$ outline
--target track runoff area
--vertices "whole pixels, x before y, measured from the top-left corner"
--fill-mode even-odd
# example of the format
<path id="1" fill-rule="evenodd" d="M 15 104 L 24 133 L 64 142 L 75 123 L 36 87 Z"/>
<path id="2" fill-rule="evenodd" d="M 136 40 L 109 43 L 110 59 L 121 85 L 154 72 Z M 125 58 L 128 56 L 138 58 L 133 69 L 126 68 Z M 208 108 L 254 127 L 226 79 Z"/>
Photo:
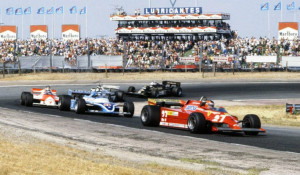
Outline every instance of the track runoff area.
<path id="1" fill-rule="evenodd" d="M 268 132 L 264 133 L 260 133 L 256 136 L 249 136 L 242 133 L 229 132 L 221 133 L 208 133 L 196 134 L 180 129 L 172 129 L 165 127 L 149 127 L 143 126 L 140 116 L 142 108 L 146 103 L 147 98 L 133 97 L 124 95 L 125 101 L 133 102 L 134 104 L 143 103 L 142 106 L 135 108 L 135 114 L 132 118 L 124 117 L 119 117 L 103 114 L 96 115 L 91 113 L 77 114 L 71 111 L 60 111 L 55 108 L 41 107 L 28 107 L 20 105 L 20 96 L 22 91 L 30 91 L 32 87 L 40 88 L 44 88 L 44 85 L 28 85 L 24 86 L 10 86 L 0 87 L 0 89 L 6 89 L 1 91 L 0 95 L 3 97 L 0 101 L 0 105 L 1 107 L 44 114 L 48 114 L 70 118 L 76 118 L 94 122 L 114 124 L 127 127 L 158 131 L 164 133 L 170 133 L 178 135 L 194 137 L 230 143 L 233 143 L 283 151 L 295 152 L 300 153 L 299 143 L 296 136 L 300 131 L 294 128 L 282 128 L 266 126 L 262 123 L 262 127 Z M 188 100 L 198 100 L 202 96 L 209 97 L 210 100 L 238 100 L 257 99 L 258 101 L 262 99 L 278 99 L 299 98 L 300 95 L 297 92 L 300 87 L 300 83 L 279 82 L 261 83 L 257 82 L 249 83 L 200 83 L 198 84 L 186 82 L 181 84 L 182 92 L 182 97 L 166 97 L 175 101 L 179 99 L 187 101 Z M 74 89 L 89 90 L 96 87 L 94 84 L 79 85 L 61 84 L 59 85 L 52 85 L 51 88 L 56 90 L 57 95 L 62 95 L 67 93 L 68 89 Z M 120 85 L 120 90 L 127 91 L 129 86 L 133 86 L 137 89 L 142 88 L 145 83 L 112 83 L 112 85 Z"/>

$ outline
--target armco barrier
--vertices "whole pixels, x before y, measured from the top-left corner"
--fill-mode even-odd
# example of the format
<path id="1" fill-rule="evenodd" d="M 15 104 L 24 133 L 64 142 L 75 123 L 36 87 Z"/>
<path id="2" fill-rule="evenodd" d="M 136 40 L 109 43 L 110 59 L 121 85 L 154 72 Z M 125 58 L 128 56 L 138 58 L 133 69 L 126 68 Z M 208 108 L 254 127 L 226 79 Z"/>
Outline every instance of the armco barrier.
<path id="1" fill-rule="evenodd" d="M 300 57 L 288 56 L 284 56 L 282 57 L 282 61 L 281 63 L 282 67 L 287 68 L 289 69 L 287 70 L 294 71 L 299 71 L 300 69 Z"/>
<path id="2" fill-rule="evenodd" d="M 122 56 L 92 55 L 90 57 L 90 64 L 88 62 L 89 60 L 87 56 L 78 56 L 76 60 L 67 61 L 63 56 L 53 56 L 52 61 L 52 69 L 55 71 L 59 71 L 64 72 L 65 70 L 74 71 L 103 71 L 107 70 L 111 72 L 115 71 L 116 72 L 125 71 L 130 72 L 149 71 L 170 71 L 183 72 L 187 71 L 192 72 L 198 71 L 203 69 L 206 72 L 213 72 L 213 65 L 205 62 L 201 64 L 205 66 L 203 68 L 199 66 L 199 62 L 189 63 L 182 63 L 170 64 L 166 65 L 166 59 L 160 59 L 160 62 L 153 62 L 153 64 L 147 65 L 136 63 L 127 68 L 122 66 L 127 64 L 124 62 Z M 234 69 L 235 72 L 252 72 L 283 71 L 300 71 L 300 57 L 282 57 L 281 67 L 275 64 L 277 63 L 268 62 L 270 63 L 265 64 L 253 62 L 241 65 L 238 61 L 234 60 L 236 63 Z M 19 57 L 22 72 L 40 71 L 48 71 L 50 66 L 50 56 L 30 56 L 26 57 Z M 219 64 L 219 62 L 216 66 L 216 72 L 233 72 L 231 63 L 227 64 Z M 5 65 L 6 71 L 9 71 L 10 73 L 14 73 L 18 72 L 18 62 L 13 63 L 6 63 Z M 268 61 L 274 61 L 275 57 L 273 56 L 268 57 L 264 57 L 263 60 Z M 254 61 L 258 57 L 249 57 Z M 2 72 L 2 64 L 0 64 L 0 68 Z M 90 65 L 91 67 L 87 67 Z"/>

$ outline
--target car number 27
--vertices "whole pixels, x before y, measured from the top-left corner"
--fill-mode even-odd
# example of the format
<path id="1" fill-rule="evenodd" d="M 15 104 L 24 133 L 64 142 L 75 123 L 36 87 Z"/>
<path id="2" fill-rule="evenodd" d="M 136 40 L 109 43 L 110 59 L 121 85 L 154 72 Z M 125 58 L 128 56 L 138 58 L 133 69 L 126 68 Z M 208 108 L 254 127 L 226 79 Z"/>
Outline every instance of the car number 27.
<path id="1" fill-rule="evenodd" d="M 221 123 L 225 120 L 226 116 L 227 115 L 216 115 L 212 120 L 212 122 L 217 122 Z"/>

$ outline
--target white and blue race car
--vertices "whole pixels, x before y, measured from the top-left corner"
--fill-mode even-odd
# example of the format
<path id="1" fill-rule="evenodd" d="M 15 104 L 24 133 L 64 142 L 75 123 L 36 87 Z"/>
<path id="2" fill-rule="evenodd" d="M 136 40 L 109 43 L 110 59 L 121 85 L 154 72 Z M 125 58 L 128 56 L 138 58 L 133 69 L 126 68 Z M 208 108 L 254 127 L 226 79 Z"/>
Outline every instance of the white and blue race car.
<path id="1" fill-rule="evenodd" d="M 123 102 L 124 100 L 124 92 L 120 90 L 120 87 L 118 86 L 107 85 L 103 85 L 99 84 L 96 88 L 92 88 L 91 91 L 94 91 L 101 92 L 101 94 L 107 94 L 110 99 L 114 102 Z"/>
<path id="2" fill-rule="evenodd" d="M 67 95 L 62 95 L 58 103 L 58 108 L 61 110 L 72 110 L 76 112 L 77 114 L 92 113 L 108 114 L 115 115 L 122 115 L 125 117 L 133 117 L 134 113 L 134 105 L 132 102 L 114 103 L 108 94 L 95 91 L 72 90 L 71 90 L 69 90 Z"/>

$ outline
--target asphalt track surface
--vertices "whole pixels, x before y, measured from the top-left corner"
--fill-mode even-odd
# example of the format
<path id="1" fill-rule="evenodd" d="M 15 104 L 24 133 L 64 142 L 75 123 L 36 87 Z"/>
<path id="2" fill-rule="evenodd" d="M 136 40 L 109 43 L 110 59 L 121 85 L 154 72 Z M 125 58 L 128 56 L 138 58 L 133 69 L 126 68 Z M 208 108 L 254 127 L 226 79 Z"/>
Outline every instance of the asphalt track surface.
<path id="1" fill-rule="evenodd" d="M 38 107 L 26 107 L 19 104 L 20 95 L 22 91 L 30 91 L 32 87 L 43 87 L 41 86 L 14 86 L 8 87 L 0 86 L 0 107 L 34 112 L 44 114 L 48 114 L 71 118 L 93 121 L 94 122 L 114 124 L 134 128 L 138 128 L 159 131 L 158 134 L 168 133 L 185 136 L 194 137 L 223 142 L 236 144 L 253 146 L 261 148 L 300 153 L 300 128 L 284 127 L 271 127 L 261 126 L 268 131 L 265 133 L 261 133 L 257 136 L 246 136 L 240 133 L 225 133 L 203 134 L 192 134 L 187 131 L 183 130 L 160 127 L 146 127 L 142 126 L 139 116 L 135 116 L 132 118 L 117 117 L 94 114 L 89 114 L 79 115 L 69 111 L 60 111 L 54 108 Z M 256 82 L 246 82 L 242 83 L 186 83 L 182 84 L 183 91 L 184 95 L 181 99 L 198 99 L 202 96 L 206 96 L 211 99 L 220 100 L 232 100 L 255 99 L 275 99 L 300 98 L 300 83 L 278 82 L 270 82 L 266 83 Z M 95 86 L 91 85 L 52 85 L 52 88 L 57 90 L 58 95 L 66 94 L 68 89 L 81 89 L 88 90 Z M 143 87 L 141 83 L 135 83 L 131 84 L 120 84 L 122 90 L 126 90 L 129 85 L 133 85 L 137 88 Z M 129 97 L 125 99 L 135 102 L 136 101 L 147 101 L 143 98 L 137 98 Z M 241 151 L 245 151 L 243 147 L 241 147 Z"/>

